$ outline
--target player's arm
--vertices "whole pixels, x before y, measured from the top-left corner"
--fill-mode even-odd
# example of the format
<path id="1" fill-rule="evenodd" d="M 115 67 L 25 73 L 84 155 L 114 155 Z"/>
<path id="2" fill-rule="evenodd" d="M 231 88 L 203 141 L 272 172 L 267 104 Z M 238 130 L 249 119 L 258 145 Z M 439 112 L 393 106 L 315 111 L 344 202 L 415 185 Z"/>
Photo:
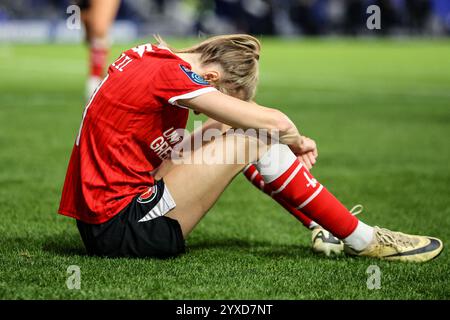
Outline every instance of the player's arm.
<path id="1" fill-rule="evenodd" d="M 304 143 L 306 140 L 302 138 L 293 122 L 283 113 L 279 110 L 261 106 L 255 103 L 246 102 L 219 92 L 210 92 L 191 99 L 180 100 L 179 103 L 197 112 L 202 113 L 219 122 L 235 128 L 249 129 L 250 128 L 258 129 L 277 130 L 279 133 L 279 138 L 281 143 L 289 145 L 295 154 L 301 154 L 310 151 L 309 143 Z"/>
<path id="2" fill-rule="evenodd" d="M 223 133 L 224 133 L 232 127 L 211 118 L 208 118 L 205 122 L 202 127 L 196 130 L 191 134 L 190 141 L 190 145 L 194 147 L 193 139 L 202 139 L 204 132 L 209 129 L 214 129 L 218 130 Z M 309 171 L 315 164 L 318 154 L 317 147 L 313 147 L 310 152 L 306 152 L 298 156 L 300 162 L 304 164 Z M 302 136 L 303 144 L 307 143 L 307 144 L 315 146 L 315 141 L 306 136 Z M 250 102 L 255 104 L 255 102 Z"/>
<path id="3" fill-rule="evenodd" d="M 193 141 L 202 141 L 203 144 L 209 142 L 210 141 L 203 141 L 204 134 L 209 130 L 216 130 L 222 134 L 232 127 L 211 118 L 208 118 L 203 124 L 200 128 L 197 128 L 187 136 L 185 136 L 182 142 L 177 145 L 178 150 L 189 150 L 194 151 L 196 147 L 200 147 L 202 144 L 196 143 Z"/>
<path id="4" fill-rule="evenodd" d="M 205 132 L 210 129 L 218 130 L 222 133 L 224 133 L 232 127 L 228 125 L 211 118 L 208 118 L 200 129 L 195 130 L 192 134 L 193 137 L 199 136 L 203 136 L 204 132 Z"/>

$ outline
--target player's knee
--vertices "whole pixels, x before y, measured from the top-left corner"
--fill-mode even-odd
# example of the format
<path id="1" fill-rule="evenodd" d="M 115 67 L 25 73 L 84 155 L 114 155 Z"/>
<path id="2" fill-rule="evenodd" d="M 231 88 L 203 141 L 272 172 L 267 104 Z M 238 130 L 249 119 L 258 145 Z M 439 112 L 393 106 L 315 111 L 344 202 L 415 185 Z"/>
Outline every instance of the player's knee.
<path id="1" fill-rule="evenodd" d="M 267 149 L 268 144 L 256 136 L 249 135 L 245 134 L 235 133 L 224 135 L 224 139 L 226 154 L 227 156 L 234 155 L 234 158 L 238 164 L 247 164 L 250 162 L 256 161 Z"/>

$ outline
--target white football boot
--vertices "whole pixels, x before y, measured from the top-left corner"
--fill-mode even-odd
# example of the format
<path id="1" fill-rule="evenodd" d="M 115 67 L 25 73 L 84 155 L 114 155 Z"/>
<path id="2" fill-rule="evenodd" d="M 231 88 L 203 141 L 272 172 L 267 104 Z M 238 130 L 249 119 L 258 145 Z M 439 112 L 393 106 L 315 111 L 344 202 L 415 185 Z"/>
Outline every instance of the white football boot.
<path id="1" fill-rule="evenodd" d="M 311 237 L 312 241 L 312 248 L 313 252 L 326 255 L 326 256 L 339 255 L 344 252 L 344 245 L 342 241 L 334 236 L 328 231 L 319 225 L 316 224 L 312 229 L 312 233 Z M 357 215 L 363 211 L 363 205 L 355 205 L 350 211 L 353 215 Z"/>

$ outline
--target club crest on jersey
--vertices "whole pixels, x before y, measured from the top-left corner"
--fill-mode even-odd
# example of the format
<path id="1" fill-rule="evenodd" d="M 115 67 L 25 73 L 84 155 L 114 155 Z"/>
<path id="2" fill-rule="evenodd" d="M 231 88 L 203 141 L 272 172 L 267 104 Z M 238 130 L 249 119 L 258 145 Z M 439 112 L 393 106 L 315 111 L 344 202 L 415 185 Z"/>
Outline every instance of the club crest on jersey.
<path id="1" fill-rule="evenodd" d="M 137 202 L 144 204 L 146 204 L 154 200 L 157 194 L 157 187 L 155 186 L 151 186 L 153 187 L 149 187 L 149 189 L 138 197 Z"/>
<path id="2" fill-rule="evenodd" d="M 197 84 L 202 85 L 209 85 L 209 83 L 199 75 L 190 70 L 184 66 L 182 65 L 180 65 L 181 70 L 190 78 L 190 80 Z"/>

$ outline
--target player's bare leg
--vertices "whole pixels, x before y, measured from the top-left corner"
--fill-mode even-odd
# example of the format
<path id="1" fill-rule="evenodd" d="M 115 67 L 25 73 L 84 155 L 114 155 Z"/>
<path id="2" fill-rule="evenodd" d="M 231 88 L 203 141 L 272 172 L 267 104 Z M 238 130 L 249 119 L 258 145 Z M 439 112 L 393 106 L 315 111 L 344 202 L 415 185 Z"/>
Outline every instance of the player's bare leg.
<path id="1" fill-rule="evenodd" d="M 184 164 L 174 165 L 164 177 L 164 180 L 176 204 L 175 209 L 169 212 L 167 216 L 177 220 L 180 224 L 184 237 L 187 237 L 192 230 L 213 205 L 228 185 L 239 172 L 246 166 L 248 162 L 255 161 L 263 153 L 267 151 L 267 146 L 256 138 L 242 135 L 226 135 L 206 145 L 192 153 L 192 158 L 196 158 L 200 152 L 205 162 L 209 163 L 222 158 L 223 152 L 245 154 L 245 162 L 230 164 L 221 163 L 209 164 Z M 253 156 L 249 150 L 254 150 L 258 149 Z"/>
<path id="2" fill-rule="evenodd" d="M 276 196 L 271 196 L 274 190 L 270 189 L 269 185 L 265 183 L 254 164 L 248 164 L 243 171 L 244 176 L 249 180 L 249 182 L 266 194 L 270 196 L 281 205 L 307 228 L 311 231 L 312 248 L 314 252 L 323 253 L 328 256 L 332 254 L 335 255 L 343 253 L 343 242 L 335 237 L 329 232 L 313 221 L 296 208 Z M 208 118 L 202 127 L 196 129 L 187 140 L 192 142 L 190 147 L 192 147 L 192 143 L 195 139 L 202 140 L 202 135 L 209 129 L 219 130 L 224 133 L 232 127 Z M 158 179 L 168 173 L 173 166 L 170 161 L 165 161 L 158 169 L 156 177 Z"/>
<path id="3" fill-rule="evenodd" d="M 86 33 L 86 41 L 89 47 L 90 73 L 86 86 L 86 96 L 88 99 L 100 83 L 104 76 L 107 63 L 107 58 L 110 45 L 108 34 L 111 26 L 116 16 L 120 4 L 120 0 L 91 0 L 88 8 L 82 12 L 82 20 L 84 24 Z"/>

